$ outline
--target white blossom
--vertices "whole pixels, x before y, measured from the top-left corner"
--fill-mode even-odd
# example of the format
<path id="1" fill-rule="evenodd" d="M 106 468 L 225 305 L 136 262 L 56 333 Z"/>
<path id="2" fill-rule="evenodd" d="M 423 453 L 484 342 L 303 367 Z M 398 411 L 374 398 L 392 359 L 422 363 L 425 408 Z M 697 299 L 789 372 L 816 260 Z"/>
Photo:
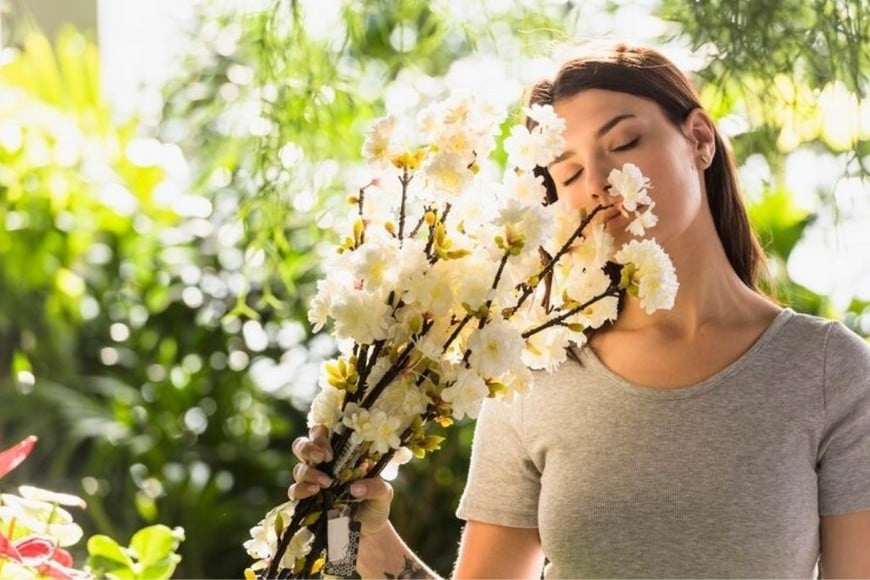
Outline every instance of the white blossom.
<path id="1" fill-rule="evenodd" d="M 280 563 L 281 567 L 286 568 L 292 568 L 298 559 L 304 557 L 310 552 L 314 538 L 313 532 L 308 527 L 302 527 L 295 533 L 291 539 Z"/>
<path id="2" fill-rule="evenodd" d="M 397 449 L 401 444 L 398 430 L 401 425 L 400 419 L 389 415 L 378 409 L 365 409 L 354 403 L 350 403 L 346 406 L 343 418 L 343 425 L 354 430 L 351 436 L 351 442 L 355 445 L 365 442 L 371 443 L 371 448 L 375 453 L 384 454 L 391 448 Z"/>
<path id="3" fill-rule="evenodd" d="M 530 171 L 536 166 L 539 155 L 537 148 L 538 142 L 533 134 L 525 127 L 521 125 L 517 125 L 512 127 L 510 135 L 504 140 L 503 146 L 508 156 L 508 165 L 524 171 Z"/>
<path id="4" fill-rule="evenodd" d="M 534 377 L 532 372 L 527 366 L 521 365 L 516 365 L 504 373 L 499 379 L 501 383 L 508 387 L 508 391 L 499 397 L 506 402 L 512 402 L 517 395 L 524 396 L 530 392 L 534 384 Z"/>
<path id="5" fill-rule="evenodd" d="M 462 195 L 453 202 L 449 221 L 455 226 L 455 231 L 462 230 L 466 235 L 475 240 L 490 240 L 496 235 L 492 221 L 494 204 L 497 203 L 497 193 L 488 194 L 485 189 L 472 195 Z"/>
<path id="6" fill-rule="evenodd" d="M 565 273 L 561 289 L 565 293 L 574 301 L 582 304 L 603 293 L 608 289 L 611 281 L 609 277 L 602 269 L 598 268 L 586 269 L 575 268 Z"/>
<path id="7" fill-rule="evenodd" d="M 290 501 L 277 506 L 268 512 L 264 518 L 250 530 L 251 538 L 243 543 L 243 547 L 252 558 L 259 560 L 269 560 L 276 551 L 278 538 L 276 531 L 276 522 L 280 518 L 282 523 L 279 528 L 284 529 L 291 521 L 295 508 L 295 501 Z M 268 564 L 264 561 L 262 567 Z"/>
<path id="8" fill-rule="evenodd" d="M 391 114 L 383 117 L 373 122 L 370 127 L 363 145 L 363 155 L 366 160 L 373 165 L 383 167 L 389 165 L 391 157 L 397 153 L 394 140 L 394 136 L 399 120 L 396 115 Z"/>
<path id="9" fill-rule="evenodd" d="M 440 151 L 446 154 L 452 154 L 457 156 L 463 162 L 466 167 L 474 162 L 476 155 L 475 150 L 475 146 L 477 142 L 478 136 L 468 131 L 466 127 L 456 124 L 446 126 L 443 132 L 439 135 L 437 143 Z"/>
<path id="10" fill-rule="evenodd" d="M 468 340 L 467 346 L 470 351 L 469 362 L 472 368 L 481 375 L 487 377 L 499 376 L 507 369 L 517 364 L 520 359 L 523 347 L 523 340 L 518 330 L 503 320 L 496 319 L 472 333 Z"/>
<path id="11" fill-rule="evenodd" d="M 634 271 L 631 277 L 629 293 L 637 296 L 640 305 L 648 314 L 660 309 L 668 309 L 673 307 L 674 302 L 679 285 L 672 262 L 667 254 L 654 240 L 632 240 L 623 246 L 615 256 L 615 260 L 626 267 L 633 267 Z"/>
<path id="12" fill-rule="evenodd" d="M 552 215 L 540 204 L 530 205 L 517 199 L 509 199 L 498 209 L 498 213 L 492 223 L 501 229 L 504 236 L 508 242 L 521 241 L 525 252 L 536 252 L 544 239 L 550 235 L 553 226 Z"/>
<path id="13" fill-rule="evenodd" d="M 338 338 L 349 338 L 360 344 L 370 344 L 387 336 L 391 317 L 390 308 L 384 301 L 380 294 L 361 290 L 349 291 L 334 298 L 331 310 L 332 315 L 335 320 L 335 333 Z"/>
<path id="14" fill-rule="evenodd" d="M 615 296 L 607 296 L 587 306 L 568 320 L 568 322 L 581 324 L 584 328 L 591 329 L 595 329 L 600 327 L 605 323 L 616 319 L 618 314 L 618 307 L 619 299 Z"/>
<path id="15" fill-rule="evenodd" d="M 310 304 L 309 309 L 307 314 L 309 322 L 313 325 L 312 329 L 315 333 L 321 330 L 328 320 L 334 294 L 334 290 L 326 279 L 317 280 L 316 286 L 317 290 Z"/>
<path id="16" fill-rule="evenodd" d="M 530 172 L 518 172 L 512 169 L 508 169 L 504 175 L 503 184 L 504 196 L 508 199 L 515 199 L 523 203 L 530 205 L 541 205 L 546 198 L 546 189 L 544 185 L 543 176 L 537 176 Z"/>
<path id="17" fill-rule="evenodd" d="M 566 121 L 557 115 L 552 105 L 544 105 L 537 103 L 529 105 L 523 109 L 524 113 L 546 131 L 553 132 L 560 134 L 565 131 Z"/>
<path id="18" fill-rule="evenodd" d="M 325 384 L 312 401 L 310 409 L 307 418 L 307 423 L 309 428 L 317 425 L 324 425 L 331 431 L 340 420 L 341 416 L 341 408 L 345 395 L 345 391 L 332 387 L 331 385 Z"/>
<path id="19" fill-rule="evenodd" d="M 652 211 L 656 203 L 652 202 L 645 210 L 639 210 L 634 218 L 627 227 L 627 229 L 632 235 L 640 237 L 645 235 L 647 229 L 654 227 L 658 222 L 658 218 Z"/>
<path id="20" fill-rule="evenodd" d="M 458 263 L 450 263 L 453 267 L 452 280 L 457 303 L 464 305 L 472 310 L 476 310 L 494 297 L 493 284 L 498 264 L 484 251 L 478 249 Z"/>
<path id="21" fill-rule="evenodd" d="M 402 258 L 407 258 L 408 254 L 400 254 L 399 242 L 395 238 L 385 235 L 372 235 L 361 247 L 350 253 L 352 271 L 356 279 L 362 281 L 365 288 L 375 290 L 385 287 L 394 287 L 400 279 L 400 274 L 408 268 L 402 268 Z"/>
<path id="22" fill-rule="evenodd" d="M 571 336 L 571 332 L 563 326 L 556 325 L 545 329 L 531 336 L 525 340 L 525 347 L 522 353 L 523 362 L 531 369 L 543 369 L 549 371 L 553 371 L 566 360 L 567 354 L 566 346 Z"/>
<path id="23" fill-rule="evenodd" d="M 607 232 L 604 224 L 594 222 L 589 224 L 571 246 L 570 253 L 575 255 L 575 259 L 585 263 L 587 267 L 602 267 L 614 252 L 613 237 Z M 569 238 L 574 234 L 581 223 L 581 211 L 567 204 L 564 200 L 560 199 L 545 208 L 552 214 L 553 228 L 553 234 L 544 240 L 544 247 L 551 256 L 555 256 Z"/>
<path id="24" fill-rule="evenodd" d="M 630 212 L 634 212 L 642 205 L 649 205 L 652 201 L 647 191 L 650 186 L 649 179 L 645 177 L 637 166 L 627 162 L 621 169 L 613 169 L 608 176 L 608 181 L 612 186 L 612 192 L 622 197 L 621 205 L 626 210 Z"/>
<path id="25" fill-rule="evenodd" d="M 428 396 L 420 389 L 415 387 L 412 379 L 411 383 L 398 381 L 389 385 L 375 402 L 372 408 L 379 410 L 388 415 L 399 418 L 400 422 L 399 429 L 404 429 L 415 417 L 423 414 L 431 402 Z"/>
<path id="26" fill-rule="evenodd" d="M 448 314 L 454 302 L 455 298 L 451 282 L 453 262 L 447 261 L 441 261 L 410 274 L 406 279 L 406 301 L 420 304 L 423 311 L 427 312 L 437 317 L 442 317 Z"/>
<path id="27" fill-rule="evenodd" d="M 474 175 L 468 167 L 468 162 L 459 155 L 452 153 L 439 153 L 429 158 L 421 169 L 421 175 L 428 188 L 432 189 L 433 199 L 439 199 L 445 194 L 449 197 L 459 194 L 470 184 L 473 179 Z"/>
<path id="28" fill-rule="evenodd" d="M 453 384 L 442 391 L 441 396 L 444 401 L 451 403 L 452 414 L 455 419 L 459 420 L 466 416 L 476 418 L 479 413 L 483 400 L 489 394 L 489 390 L 483 378 L 474 372 L 463 370 Z"/>
<path id="29" fill-rule="evenodd" d="M 392 481 L 398 476 L 400 466 L 405 464 L 413 458 L 413 454 L 409 448 L 405 447 L 400 447 L 394 454 L 388 464 L 382 471 L 380 475 L 383 480 Z"/>

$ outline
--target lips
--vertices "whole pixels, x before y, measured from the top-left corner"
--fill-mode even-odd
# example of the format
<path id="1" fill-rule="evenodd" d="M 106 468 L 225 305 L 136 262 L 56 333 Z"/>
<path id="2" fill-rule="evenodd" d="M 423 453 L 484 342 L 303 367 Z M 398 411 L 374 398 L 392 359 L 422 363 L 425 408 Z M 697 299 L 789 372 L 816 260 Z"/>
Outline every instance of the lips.
<path id="1" fill-rule="evenodd" d="M 622 217 L 629 218 L 629 213 L 620 206 L 616 206 L 606 211 L 608 212 L 604 213 L 604 215 L 602 220 L 604 223 L 608 223 L 613 220 Z"/>

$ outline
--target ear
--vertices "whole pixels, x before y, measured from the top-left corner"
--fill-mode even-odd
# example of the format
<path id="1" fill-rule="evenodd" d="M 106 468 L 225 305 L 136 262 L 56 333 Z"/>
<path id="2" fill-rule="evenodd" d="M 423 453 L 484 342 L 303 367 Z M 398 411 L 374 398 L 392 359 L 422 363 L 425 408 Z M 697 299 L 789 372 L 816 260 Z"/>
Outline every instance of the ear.
<path id="1" fill-rule="evenodd" d="M 705 111 L 699 107 L 691 111 L 687 116 L 682 125 L 682 129 L 684 134 L 692 144 L 693 148 L 693 152 L 697 159 L 706 159 L 707 161 L 701 164 L 706 168 L 710 163 L 714 156 L 716 151 L 715 138 L 715 130 L 713 122 Z"/>

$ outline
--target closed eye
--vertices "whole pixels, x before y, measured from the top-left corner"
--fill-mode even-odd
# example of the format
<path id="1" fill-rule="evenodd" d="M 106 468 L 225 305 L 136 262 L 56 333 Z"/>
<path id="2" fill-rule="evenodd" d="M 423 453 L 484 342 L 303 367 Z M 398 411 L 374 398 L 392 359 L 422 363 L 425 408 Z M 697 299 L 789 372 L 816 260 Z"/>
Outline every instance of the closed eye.
<path id="1" fill-rule="evenodd" d="M 581 168 L 567 179 L 563 182 L 563 186 L 569 186 L 581 176 L 583 172 L 583 169 Z"/>
<path id="2" fill-rule="evenodd" d="M 632 148 L 637 145 L 640 139 L 639 137 L 638 137 L 620 146 L 613 149 L 613 151 L 623 151 L 628 150 Z"/>

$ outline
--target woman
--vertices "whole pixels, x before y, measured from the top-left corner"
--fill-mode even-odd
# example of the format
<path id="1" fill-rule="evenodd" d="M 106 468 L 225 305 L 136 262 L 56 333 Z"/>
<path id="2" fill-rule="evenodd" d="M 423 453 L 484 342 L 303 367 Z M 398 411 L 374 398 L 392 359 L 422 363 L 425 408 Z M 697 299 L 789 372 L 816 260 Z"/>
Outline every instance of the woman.
<path id="1" fill-rule="evenodd" d="M 651 49 L 621 46 L 566 62 L 553 81 L 541 82 L 531 91 L 531 103 L 550 103 L 566 121 L 566 152 L 544 171 L 550 195 L 587 209 L 612 201 L 606 179 L 611 170 L 631 161 L 651 180 L 658 223 L 650 232 L 671 256 L 681 285 L 673 309 L 646 315 L 632 298 L 625 298 L 617 323 L 594 334 L 578 356 L 551 375 L 540 375 L 531 396 L 510 406 L 488 402 L 478 420 L 467 486 L 457 513 L 466 521 L 455 571 L 456 577 L 586 577 L 808 577 L 820 558 L 824 576 L 870 577 L 870 347 L 842 326 L 780 308 L 757 290 L 756 281 L 764 260 L 739 196 L 735 164 L 692 86 L 670 61 Z M 356 482 L 350 491 L 365 501 L 359 515 L 364 527 L 358 565 L 363 577 L 418 577 L 431 574 L 403 543 L 387 520 L 392 489 L 378 478 Z M 316 429 L 293 445 L 302 463 L 295 469 L 291 497 L 304 498 L 331 481 L 312 465 L 332 455 L 323 431 Z M 607 228 L 618 240 L 627 239 L 625 219 L 616 211 L 607 214 Z"/>

